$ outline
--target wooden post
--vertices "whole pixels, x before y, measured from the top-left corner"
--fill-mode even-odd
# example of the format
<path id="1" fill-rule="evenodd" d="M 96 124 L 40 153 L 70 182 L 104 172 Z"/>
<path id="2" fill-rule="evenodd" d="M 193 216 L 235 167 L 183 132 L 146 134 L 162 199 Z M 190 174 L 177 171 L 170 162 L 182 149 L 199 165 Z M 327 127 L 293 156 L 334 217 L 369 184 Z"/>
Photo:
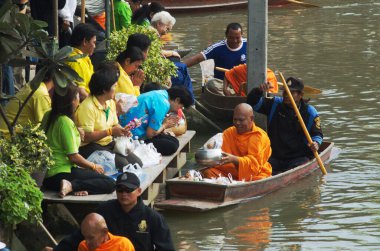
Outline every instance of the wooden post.
<path id="1" fill-rule="evenodd" d="M 59 31 L 58 22 L 58 0 L 53 0 L 53 22 L 54 32 L 54 36 L 58 41 L 59 37 L 57 36 L 59 36 L 59 32 L 57 31 Z"/>
<path id="2" fill-rule="evenodd" d="M 267 44 L 268 22 L 268 0 L 249 0 L 248 3 L 248 38 L 247 61 L 247 93 L 255 87 L 257 87 L 266 81 L 267 57 Z"/>
<path id="3" fill-rule="evenodd" d="M 111 30 L 110 28 L 111 16 L 110 4 L 110 0 L 107 0 L 106 0 L 105 3 L 106 20 L 106 47 L 108 50 L 109 46 L 110 29 Z M 114 0 L 111 0 L 112 1 Z"/>
<path id="4" fill-rule="evenodd" d="M 81 23 L 85 23 L 85 9 L 86 7 L 85 0 L 81 0 Z"/>

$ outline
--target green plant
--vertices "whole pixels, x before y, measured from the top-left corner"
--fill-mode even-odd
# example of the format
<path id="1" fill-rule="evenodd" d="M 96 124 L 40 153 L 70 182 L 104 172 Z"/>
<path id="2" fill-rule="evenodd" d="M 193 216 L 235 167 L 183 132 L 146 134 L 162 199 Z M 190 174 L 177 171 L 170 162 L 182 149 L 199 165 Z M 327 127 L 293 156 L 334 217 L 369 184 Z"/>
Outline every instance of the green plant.
<path id="1" fill-rule="evenodd" d="M 112 32 L 109 39 L 110 41 L 110 45 L 107 54 L 107 60 L 115 60 L 119 53 L 126 49 L 127 40 L 130 35 L 136 33 L 142 33 L 148 36 L 151 41 L 151 45 L 149 50 L 147 59 L 145 61 L 142 66 L 148 81 L 153 82 L 157 82 L 161 84 L 168 84 L 168 79 L 172 76 L 176 76 L 176 67 L 173 62 L 165 58 L 161 54 L 163 44 L 162 43 L 157 35 L 156 31 L 148 27 L 141 26 L 137 25 L 130 25 L 127 29 L 123 28 L 122 30 Z"/>
<path id="2" fill-rule="evenodd" d="M 24 126 L 18 125 L 17 124 L 15 136 L 11 142 L 9 139 L 4 138 L 0 138 L 0 149 L 7 149 L 6 151 L 2 151 L 0 155 L 2 162 L 10 166 L 21 166 L 30 173 L 37 171 L 42 171 L 47 169 L 54 165 L 54 161 L 52 159 L 52 152 L 47 143 L 47 138 L 43 130 L 30 123 Z"/>
<path id="3" fill-rule="evenodd" d="M 26 15 L 18 13 L 18 7 L 7 0 L 0 10 L 0 52 L 0 64 L 6 63 L 12 66 L 23 67 L 34 63 L 26 59 L 26 56 L 34 57 L 39 59 L 40 69 L 30 83 L 32 91 L 22 105 L 13 121 L 8 120 L 2 107 L 0 105 L 0 114 L 3 118 L 11 135 L 14 135 L 14 128 L 17 123 L 18 118 L 23 108 L 37 89 L 47 73 L 52 71 L 55 92 L 61 95 L 65 95 L 67 84 L 81 79 L 76 72 L 66 65 L 67 62 L 72 62 L 85 55 L 79 55 L 71 57 L 69 56 L 73 49 L 68 46 L 59 49 L 57 40 L 49 38 L 43 28 L 47 26 L 45 22 L 34 19 Z"/>
<path id="4" fill-rule="evenodd" d="M 72 47 L 65 47 L 59 50 L 57 40 L 48 38 L 47 33 L 42 29 L 48 25 L 43 21 L 34 20 L 26 15 L 18 13 L 18 7 L 9 0 L 6 0 L 0 10 L 0 64 L 9 64 L 13 66 L 24 66 L 34 64 L 24 58 L 28 56 L 39 58 L 39 64 L 41 68 L 30 83 L 32 91 L 20 107 L 16 116 L 13 121 L 9 121 L 2 106 L 0 106 L 0 114 L 6 123 L 10 134 L 7 139 L 0 134 L 0 223 L 7 225 L 13 225 L 26 220 L 30 221 L 41 220 L 41 204 L 43 196 L 35 181 L 29 176 L 32 172 L 48 168 L 53 164 L 51 150 L 47 145 L 45 133 L 33 125 L 27 125 L 23 127 L 16 127 L 18 118 L 26 104 L 37 89 L 48 71 L 52 71 L 54 75 L 53 79 L 55 92 L 59 94 L 65 94 L 68 83 L 80 79 L 77 73 L 67 66 L 66 62 L 75 60 L 83 55 L 68 57 L 72 51 Z"/>
<path id="5" fill-rule="evenodd" d="M 0 222 L 5 225 L 10 225 L 17 224 L 23 221 L 27 220 L 31 222 L 40 221 L 42 212 L 41 205 L 43 195 L 39 188 L 37 187 L 35 182 L 26 170 L 21 166 L 3 164 L 5 163 L 0 163 Z"/>

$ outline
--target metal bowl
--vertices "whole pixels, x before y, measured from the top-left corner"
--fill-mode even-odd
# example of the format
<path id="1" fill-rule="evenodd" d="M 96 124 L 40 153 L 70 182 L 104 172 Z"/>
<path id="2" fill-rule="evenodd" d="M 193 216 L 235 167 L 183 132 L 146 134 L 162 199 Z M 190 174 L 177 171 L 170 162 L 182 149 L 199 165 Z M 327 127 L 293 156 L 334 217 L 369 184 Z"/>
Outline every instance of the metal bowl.
<path id="1" fill-rule="evenodd" d="M 199 148 L 195 154 L 195 159 L 197 163 L 203 166 L 212 166 L 219 165 L 222 158 L 222 153 L 221 149 L 203 149 L 201 148 L 200 150 Z"/>

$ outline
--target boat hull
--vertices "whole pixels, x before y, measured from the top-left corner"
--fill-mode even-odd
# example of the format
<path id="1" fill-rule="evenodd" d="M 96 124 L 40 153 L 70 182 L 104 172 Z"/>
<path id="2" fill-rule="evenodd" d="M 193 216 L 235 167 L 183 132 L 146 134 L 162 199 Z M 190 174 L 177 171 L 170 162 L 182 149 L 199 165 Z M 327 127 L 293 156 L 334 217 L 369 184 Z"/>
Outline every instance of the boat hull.
<path id="1" fill-rule="evenodd" d="M 207 11 L 224 10 L 239 9 L 243 9 L 248 7 L 248 0 L 243 1 L 239 0 L 232 1 L 220 0 L 196 0 L 188 1 L 166 0 L 162 0 L 160 1 L 155 1 L 163 5 L 168 11 L 175 13 L 181 13 L 181 12 L 185 13 L 191 11 Z M 269 0 L 267 5 L 276 7 L 285 5 L 290 4 L 287 0 Z"/>
<path id="2" fill-rule="evenodd" d="M 279 189 L 289 184 L 301 179 L 319 169 L 318 162 L 314 159 L 309 162 L 280 174 L 262 180 L 237 184 L 224 185 L 211 183 L 190 181 L 182 180 L 177 178 L 166 181 L 166 200 L 156 203 L 157 208 L 191 211 L 204 211 L 232 205 L 240 203 L 244 201 L 254 199 Z M 320 159 L 325 163 L 329 160 L 334 143 L 324 142 L 321 146 Z"/>

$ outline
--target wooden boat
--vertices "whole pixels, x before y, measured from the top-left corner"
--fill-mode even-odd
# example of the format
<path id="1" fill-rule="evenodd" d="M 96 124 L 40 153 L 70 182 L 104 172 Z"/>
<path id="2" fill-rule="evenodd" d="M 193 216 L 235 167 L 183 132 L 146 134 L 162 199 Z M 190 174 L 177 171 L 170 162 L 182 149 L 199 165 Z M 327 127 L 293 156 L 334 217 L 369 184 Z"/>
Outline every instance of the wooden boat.
<path id="1" fill-rule="evenodd" d="M 158 2 L 164 6 L 169 11 L 175 13 L 183 12 L 204 11 L 226 10 L 237 9 L 242 9 L 247 8 L 248 4 L 248 0 L 234 0 L 230 1 L 222 0 L 194 0 L 188 1 L 166 0 L 159 0 Z M 279 7 L 285 5 L 292 4 L 287 0 L 269 0 L 268 3 L 269 6 Z"/>
<path id="2" fill-rule="evenodd" d="M 188 10 L 208 10 L 221 9 L 242 8 L 246 8 L 248 5 L 248 0 L 236 0 L 232 1 L 220 0 L 195 0 L 187 1 L 165 0 L 158 0 L 160 1 L 155 1 L 160 3 L 164 6 L 169 10 L 175 11 Z M 269 0 L 268 3 L 269 6 L 284 6 L 282 5 L 292 4 L 289 0 Z"/>
<path id="3" fill-rule="evenodd" d="M 198 181 L 189 181 L 178 178 L 171 179 L 166 181 L 166 199 L 155 204 L 156 207 L 163 209 L 191 211 L 205 211 L 219 208 L 237 204 L 250 200 L 258 198 L 264 195 L 277 190 L 291 183 L 293 183 L 316 171 L 320 172 L 317 161 L 314 159 L 309 162 L 272 177 L 256 181 L 225 185 Z M 321 160 L 325 163 L 329 162 L 332 149 L 334 144 L 329 142 L 324 142 L 320 148 L 320 154 Z"/>

